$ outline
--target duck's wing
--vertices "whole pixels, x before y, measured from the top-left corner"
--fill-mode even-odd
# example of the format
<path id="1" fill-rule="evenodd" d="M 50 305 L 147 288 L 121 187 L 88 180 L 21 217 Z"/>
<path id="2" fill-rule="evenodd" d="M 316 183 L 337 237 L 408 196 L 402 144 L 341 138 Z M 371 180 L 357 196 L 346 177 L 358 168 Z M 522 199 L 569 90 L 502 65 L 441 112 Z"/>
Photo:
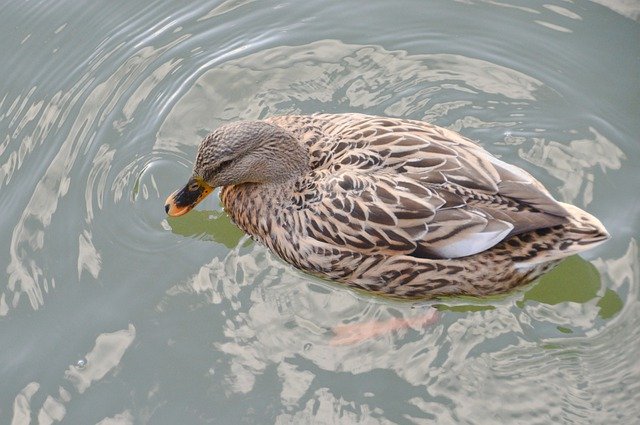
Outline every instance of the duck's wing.
<path id="1" fill-rule="evenodd" d="M 307 223 L 307 234 L 317 240 L 337 245 L 347 246 L 354 251 L 400 253 L 427 258 L 458 258 L 482 252 L 513 235 L 565 223 L 567 212 L 531 175 L 494 157 L 476 144 L 454 132 L 417 121 L 409 121 L 350 114 L 350 123 L 339 122 L 335 129 L 336 140 L 325 170 L 316 173 L 316 201 L 308 204 L 304 219 Z"/>

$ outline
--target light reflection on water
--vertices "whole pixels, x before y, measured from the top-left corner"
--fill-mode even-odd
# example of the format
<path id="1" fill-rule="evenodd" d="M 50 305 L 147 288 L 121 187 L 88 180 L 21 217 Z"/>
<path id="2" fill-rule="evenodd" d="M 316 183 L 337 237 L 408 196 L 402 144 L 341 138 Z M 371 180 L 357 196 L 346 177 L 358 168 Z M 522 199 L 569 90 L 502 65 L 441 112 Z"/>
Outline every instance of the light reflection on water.
<path id="1" fill-rule="evenodd" d="M 460 423 L 620 421 L 637 416 L 640 375 L 635 356 L 640 338 L 637 161 L 640 157 L 636 68 L 638 24 L 595 4 L 513 2 L 403 3 L 370 2 L 368 16 L 342 2 L 307 2 L 305 6 L 245 1 L 210 2 L 194 5 L 129 4 L 107 10 L 73 4 L 3 5 L 2 29 L 24 24 L 0 43 L 7 59 L 0 69 L 7 76 L 0 104 L 0 197 L 3 207 L 1 268 L 8 270 L 6 284 L 0 287 L 0 423 L 240 423 Z M 573 257 L 537 285 L 511 295 L 484 300 L 456 299 L 435 303 L 408 303 L 375 298 L 302 275 L 240 235 L 212 196 L 201 210 L 179 219 L 166 219 L 162 206 L 165 196 L 188 175 L 197 144 L 206 133 L 227 121 L 316 111 L 369 113 L 423 119 L 464 133 L 498 155 L 531 171 L 561 200 L 585 207 L 602 219 L 615 238 L 586 256 L 591 263 Z M 412 326 L 352 344 L 335 344 L 337 326 L 418 317 L 437 309 L 437 322 Z M 617 3 L 612 8 L 635 20 L 638 12 Z"/>

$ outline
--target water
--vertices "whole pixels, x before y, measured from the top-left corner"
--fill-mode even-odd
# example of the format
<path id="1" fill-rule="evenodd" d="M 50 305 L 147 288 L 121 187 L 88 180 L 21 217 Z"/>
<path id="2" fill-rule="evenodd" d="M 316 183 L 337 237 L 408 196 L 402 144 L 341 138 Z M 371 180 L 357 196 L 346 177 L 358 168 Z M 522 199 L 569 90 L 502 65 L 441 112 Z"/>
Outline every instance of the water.
<path id="1" fill-rule="evenodd" d="M 344 424 L 485 423 L 633 423 L 640 415 L 640 262 L 638 252 L 640 229 L 640 66 L 640 8 L 633 2 L 609 0 L 589 1 L 316 1 L 281 3 L 241 0 L 205 2 L 4 2 L 0 9 L 0 188 L 1 221 L 0 294 L 0 424 L 336 423 Z M 438 303 L 403 303 L 374 298 L 302 275 L 243 237 L 222 212 L 215 196 L 185 218 L 166 219 L 163 209 L 164 198 L 187 178 L 199 139 L 222 123 L 283 113 L 360 112 L 428 120 L 480 141 L 491 152 L 534 173 L 558 198 L 586 209 L 601 219 L 614 237 L 608 244 L 566 262 L 537 285 L 490 300 L 454 299 Z M 434 304 L 439 308 L 434 322 L 343 345 L 336 338 L 337 326 L 429 314 Z"/>

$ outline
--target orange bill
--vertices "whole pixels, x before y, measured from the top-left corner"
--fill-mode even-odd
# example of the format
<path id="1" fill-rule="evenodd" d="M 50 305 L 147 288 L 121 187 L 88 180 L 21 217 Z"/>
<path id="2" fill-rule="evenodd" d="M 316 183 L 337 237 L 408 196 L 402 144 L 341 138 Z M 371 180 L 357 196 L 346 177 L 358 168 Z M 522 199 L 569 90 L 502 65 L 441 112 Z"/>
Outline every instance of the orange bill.
<path id="1" fill-rule="evenodd" d="M 199 177 L 192 177 L 183 188 L 172 193 L 167 199 L 165 205 L 165 211 L 170 216 L 176 217 L 185 214 L 195 207 L 200 202 L 214 189 L 201 178 Z"/>

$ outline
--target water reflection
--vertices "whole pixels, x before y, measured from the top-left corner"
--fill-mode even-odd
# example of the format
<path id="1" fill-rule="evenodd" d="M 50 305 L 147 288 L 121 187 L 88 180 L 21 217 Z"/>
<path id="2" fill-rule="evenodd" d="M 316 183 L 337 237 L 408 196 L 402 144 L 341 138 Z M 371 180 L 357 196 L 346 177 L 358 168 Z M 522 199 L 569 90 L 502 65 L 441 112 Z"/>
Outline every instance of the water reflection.
<path id="1" fill-rule="evenodd" d="M 153 25 L 143 25 L 154 12 L 149 9 L 111 27 L 112 33 L 106 38 L 97 31 L 72 43 L 64 42 L 77 33 L 78 16 L 70 13 L 68 22 L 60 22 L 48 33 L 45 29 L 52 23 L 39 13 L 27 13 L 43 27 L 22 39 L 22 56 L 32 59 L 27 63 L 15 62 L 12 74 L 39 74 L 36 85 L 28 87 L 12 98 L 10 92 L 3 97 L 0 121 L 6 128 L 6 136 L 0 143 L 0 185 L 18 182 L 22 190 L 12 192 L 14 204 L 9 249 L 8 282 L 0 298 L 0 314 L 5 316 L 18 307 L 25 295 L 32 310 L 44 305 L 46 295 L 59 282 L 68 280 L 65 266 L 52 265 L 48 252 L 58 250 L 68 255 L 75 252 L 78 281 L 85 274 L 93 279 L 99 279 L 103 265 L 103 255 L 95 239 L 105 235 L 95 231 L 95 224 L 105 220 L 103 209 L 109 209 L 121 199 L 123 190 L 131 191 L 129 177 L 136 178 L 149 161 L 140 145 L 141 138 L 146 137 L 137 123 L 144 115 L 141 110 L 165 94 L 157 88 L 168 80 L 177 83 L 173 74 L 184 63 L 180 57 L 166 57 L 167 53 L 190 41 L 190 34 L 173 31 L 176 23 L 166 18 Z M 64 50 L 64 62 L 46 56 L 46 66 L 39 68 L 38 62 L 43 52 L 38 43 L 44 39 L 60 56 Z M 79 205 L 84 192 L 84 223 Z M 158 120 L 152 113 L 146 121 Z M 180 20 L 188 19 L 189 15 L 181 14 Z M 171 85 L 165 90 L 169 95 L 173 90 Z M 15 15 L 18 8 L 10 8 Z"/>
<path id="2" fill-rule="evenodd" d="M 550 4 L 541 4 L 539 9 L 514 4 L 509 2 L 501 2 L 494 0 L 455 0 L 462 3 L 471 4 L 479 1 L 495 6 L 517 10 L 531 14 L 538 15 L 543 13 L 543 8 L 551 11 L 561 16 L 575 20 L 582 20 L 581 16 L 575 11 L 570 10 L 562 6 Z M 592 0 L 592 1 L 610 9 L 628 18 L 636 21 L 640 19 L 640 5 L 636 2 L 625 0 Z"/>
<path id="3" fill-rule="evenodd" d="M 602 5 L 628 18 L 636 21 L 640 21 L 640 6 L 637 2 L 622 0 L 591 0 Z"/>
<path id="4" fill-rule="evenodd" d="M 86 362 L 84 366 L 71 365 L 64 373 L 64 380 L 68 381 L 74 388 L 78 395 L 82 395 L 95 382 L 102 380 L 107 374 L 112 373 L 120 363 L 124 354 L 135 338 L 135 329 L 131 324 L 128 328 L 114 332 L 100 334 L 96 339 L 94 348 L 85 355 Z M 38 413 L 38 424 L 46 425 L 62 421 L 66 415 L 67 411 L 66 405 L 70 403 L 73 397 L 71 392 L 63 386 L 65 382 L 60 382 L 57 396 L 47 395 Z M 40 389 L 40 384 L 36 382 L 31 382 L 21 390 L 14 400 L 13 409 L 12 425 L 31 424 L 32 410 L 31 402 L 33 397 Z"/>
<path id="5" fill-rule="evenodd" d="M 106 418 L 97 423 L 96 425 L 132 425 L 135 423 L 133 414 L 129 410 L 125 410 L 125 411 L 117 414 L 111 417 Z"/>
<path id="6" fill-rule="evenodd" d="M 308 417 L 311 408 L 317 415 L 319 403 L 327 420 L 340 419 L 369 424 L 369 406 L 378 406 L 381 415 L 388 402 L 384 389 L 369 386 L 340 395 L 332 393 L 323 383 L 331 374 L 347 372 L 355 382 L 378 370 L 392 371 L 398 379 L 410 386 L 425 387 L 420 396 L 414 395 L 400 411 L 415 406 L 420 413 L 417 417 L 430 417 L 446 423 L 453 417 L 479 415 L 479 421 L 491 420 L 491 414 L 481 408 L 488 396 L 492 403 L 508 399 L 510 414 L 532 418 L 550 408 L 554 418 L 565 408 L 576 414 L 593 409 L 595 405 L 578 403 L 566 385 L 567 376 L 584 357 L 572 355 L 562 328 L 568 328 L 576 336 L 610 339 L 598 305 L 603 288 L 591 265 L 579 259 L 595 279 L 591 294 L 578 299 L 570 289 L 566 299 L 554 292 L 557 287 L 573 284 L 563 280 L 563 273 L 575 273 L 575 266 L 554 276 L 555 281 L 540 284 L 555 287 L 546 289 L 533 286 L 520 297 L 487 301 L 493 308 L 458 313 L 444 310 L 437 323 L 378 336 L 355 345 L 334 345 L 332 341 L 336 325 L 358 321 L 381 321 L 415 317 L 427 306 L 362 297 L 349 290 L 309 278 L 276 259 L 262 247 L 254 245 L 235 249 L 223 260 L 216 258 L 187 280 L 167 291 L 168 297 L 186 297 L 192 300 L 191 308 L 204 308 L 200 301 L 223 305 L 224 340 L 210 342 L 214 350 L 223 354 L 222 363 L 215 363 L 216 375 L 224 379 L 224 389 L 229 394 L 248 394 L 255 390 L 256 379 L 275 365 L 281 386 L 281 402 L 294 411 L 278 418 L 286 423 Z M 594 262 L 607 281 L 629 282 L 640 277 L 636 243 L 632 242 L 627 253 L 617 260 Z M 605 394 L 607 389 L 594 388 L 593 380 L 605 373 L 603 364 L 581 373 L 579 381 L 591 388 L 591 394 Z M 505 383 L 517 378 L 519 382 L 544 383 L 545 391 L 535 398 L 525 397 L 530 387 L 525 385 L 515 390 Z M 481 381 L 488 388 L 484 398 L 480 400 L 472 395 Z M 345 413 L 342 396 L 347 398 L 353 409 Z M 630 359 L 620 353 L 618 360 L 629 365 Z M 453 403 L 461 397 L 468 397 L 468 403 Z M 585 353 L 586 358 L 597 358 L 597 352 Z M 576 276 L 575 285 L 586 282 Z M 165 305 L 173 302 L 167 298 L 159 306 Z M 498 380 L 489 379 L 497 374 Z"/>
<path id="7" fill-rule="evenodd" d="M 94 348 L 85 356 L 86 362 L 83 367 L 71 366 L 65 371 L 65 379 L 72 383 L 78 393 L 82 394 L 91 386 L 94 381 L 99 381 L 120 363 L 122 357 L 135 338 L 135 327 L 131 325 L 127 329 L 112 333 L 102 334 L 97 337 Z"/>
<path id="8" fill-rule="evenodd" d="M 521 157 L 534 164 L 542 167 L 563 184 L 559 189 L 559 199 L 568 203 L 578 203 L 585 206 L 589 205 L 593 199 L 593 186 L 596 179 L 596 173 L 604 175 L 607 171 L 620 169 L 623 161 L 627 159 L 623 151 L 592 127 L 588 127 L 588 134 L 583 138 L 561 143 L 534 137 L 531 146 L 526 151 L 523 147 L 518 151 Z M 582 195 L 580 200 L 578 195 Z"/>
<path id="9" fill-rule="evenodd" d="M 113 424 L 221 421 L 227 423 L 407 423 L 584 422 L 603 423 L 637 417 L 638 367 L 640 265 L 637 247 L 637 198 L 632 189 L 622 196 L 619 189 L 634 185 L 637 132 L 633 69 L 635 24 L 591 3 L 500 1 L 449 2 L 427 7 L 413 3 L 372 2 L 370 15 L 340 2 L 268 3 L 232 0 L 222 2 L 91 5 L 69 2 L 5 2 L 2 7 L 5 89 L 0 97 L 0 194 L 4 210 L 0 236 L 6 248 L 0 262 L 8 277 L 0 288 L 0 325 L 2 329 L 0 423 L 61 422 Z M 485 300 L 462 299 L 428 304 L 400 303 L 366 296 L 298 273 L 246 239 L 228 220 L 213 197 L 201 209 L 179 220 L 167 219 L 161 206 L 168 192 L 189 173 L 195 149 L 202 136 L 224 122 L 276 114 L 321 112 L 360 112 L 425 119 L 479 140 L 492 152 L 531 171 L 564 200 L 588 206 L 614 233 L 612 242 L 589 254 L 596 271 L 584 260 L 572 259 L 537 285 L 508 296 Z M 438 322 L 414 324 L 352 344 L 334 345 L 337 326 L 417 318 L 437 306 Z M 597 0 L 631 19 L 638 19 L 637 7 L 628 2 Z"/>
<path id="10" fill-rule="evenodd" d="M 307 45 L 266 49 L 240 59 L 230 61 L 203 74 L 172 110 L 159 131 L 156 149 L 179 150 L 181 145 L 196 146 L 204 135 L 224 121 L 240 119 L 256 119 L 275 114 L 327 111 L 367 111 L 373 108 L 384 114 L 430 120 L 458 118 L 455 111 L 473 102 L 478 113 L 477 119 L 484 123 L 505 125 L 504 122 L 485 121 L 479 116 L 488 111 L 497 111 L 490 116 L 508 119 L 513 110 L 522 110 L 539 96 L 551 95 L 540 81 L 513 70 L 481 60 L 445 54 L 423 55 L 409 55 L 403 51 L 391 52 L 376 46 L 347 45 L 335 40 L 324 40 Z M 484 93 L 480 102 L 475 94 Z"/>

